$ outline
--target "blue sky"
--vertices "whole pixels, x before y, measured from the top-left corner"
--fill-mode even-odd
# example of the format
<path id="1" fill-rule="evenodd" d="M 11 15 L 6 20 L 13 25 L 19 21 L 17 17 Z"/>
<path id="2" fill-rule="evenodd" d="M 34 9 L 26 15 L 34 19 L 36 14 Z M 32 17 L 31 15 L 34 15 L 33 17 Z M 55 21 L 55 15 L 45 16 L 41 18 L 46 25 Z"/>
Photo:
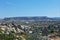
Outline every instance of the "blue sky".
<path id="1" fill-rule="evenodd" d="M 8 17 L 12 17 L 25 16 L 42 16 L 55 17 L 60 17 L 60 0 L 0 0 L 0 18 Z"/>

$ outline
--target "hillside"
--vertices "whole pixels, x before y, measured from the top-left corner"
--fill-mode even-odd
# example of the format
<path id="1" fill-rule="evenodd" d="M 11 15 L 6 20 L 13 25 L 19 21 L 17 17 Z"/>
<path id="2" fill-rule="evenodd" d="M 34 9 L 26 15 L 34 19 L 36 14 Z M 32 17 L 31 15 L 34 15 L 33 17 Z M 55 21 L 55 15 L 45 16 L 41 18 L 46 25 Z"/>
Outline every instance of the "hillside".
<path id="1" fill-rule="evenodd" d="M 59 17 L 54 18 L 46 17 L 47 16 L 43 16 L 41 17 L 15 17 L 5 18 L 2 20 L 9 21 L 14 21 L 12 20 L 19 21 L 60 21 L 60 17 L 58 18 Z"/>

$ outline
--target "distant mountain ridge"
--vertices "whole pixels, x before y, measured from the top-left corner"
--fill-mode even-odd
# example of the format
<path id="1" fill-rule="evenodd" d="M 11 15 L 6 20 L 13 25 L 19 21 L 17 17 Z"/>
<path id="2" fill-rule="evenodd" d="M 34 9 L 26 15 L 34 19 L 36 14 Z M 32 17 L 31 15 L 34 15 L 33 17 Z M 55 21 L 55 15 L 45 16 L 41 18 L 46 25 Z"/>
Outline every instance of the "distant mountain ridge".
<path id="1" fill-rule="evenodd" d="M 58 18 L 59 17 L 54 18 L 46 17 L 47 16 L 44 16 L 40 17 L 16 17 L 4 18 L 3 20 L 7 21 L 11 20 L 22 21 L 22 20 L 29 21 L 60 21 L 60 17 Z"/>

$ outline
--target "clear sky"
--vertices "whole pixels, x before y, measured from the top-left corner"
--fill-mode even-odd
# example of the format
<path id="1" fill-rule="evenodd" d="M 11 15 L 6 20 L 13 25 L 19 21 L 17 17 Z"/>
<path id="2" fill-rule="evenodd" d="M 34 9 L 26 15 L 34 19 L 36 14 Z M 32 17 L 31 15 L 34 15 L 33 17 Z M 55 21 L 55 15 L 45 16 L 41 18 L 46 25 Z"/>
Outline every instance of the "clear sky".
<path id="1" fill-rule="evenodd" d="M 55 17 L 60 17 L 60 0 L 0 0 L 0 18 L 8 17 L 12 17 L 25 16 L 42 16 Z"/>

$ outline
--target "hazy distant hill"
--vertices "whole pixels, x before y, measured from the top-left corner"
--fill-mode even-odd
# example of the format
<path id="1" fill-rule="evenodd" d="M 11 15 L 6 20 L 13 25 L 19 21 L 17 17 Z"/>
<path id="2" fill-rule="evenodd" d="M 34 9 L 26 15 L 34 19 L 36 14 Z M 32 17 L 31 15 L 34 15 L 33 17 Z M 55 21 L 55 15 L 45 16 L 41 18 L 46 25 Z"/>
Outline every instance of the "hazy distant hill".
<path id="1" fill-rule="evenodd" d="M 7 21 L 14 21 L 12 20 L 19 21 L 60 21 L 60 17 L 58 18 L 59 17 L 53 18 L 51 18 L 44 16 L 40 17 L 15 17 L 5 18 L 2 20 Z"/>

